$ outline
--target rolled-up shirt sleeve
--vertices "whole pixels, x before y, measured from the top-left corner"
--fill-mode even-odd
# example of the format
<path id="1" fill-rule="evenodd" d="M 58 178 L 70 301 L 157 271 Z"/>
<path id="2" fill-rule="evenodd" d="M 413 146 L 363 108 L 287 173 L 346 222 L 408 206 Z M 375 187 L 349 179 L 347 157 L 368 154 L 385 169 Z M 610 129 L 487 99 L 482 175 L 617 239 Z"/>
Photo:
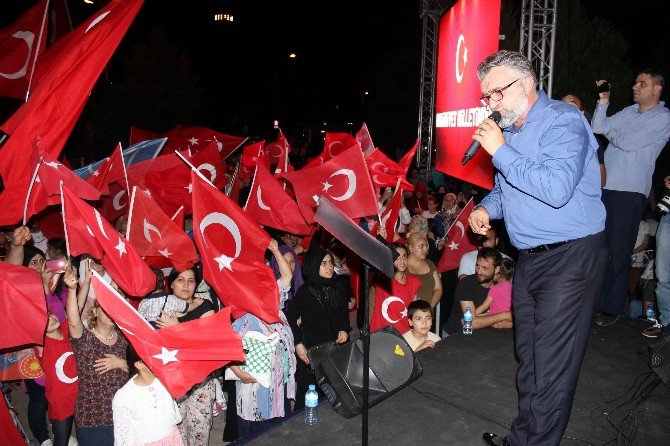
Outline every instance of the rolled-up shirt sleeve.
<path id="1" fill-rule="evenodd" d="M 494 220 L 503 218 L 502 203 L 502 194 L 498 180 L 496 175 L 496 180 L 493 188 L 490 192 L 478 205 L 483 207 L 487 210 L 490 219 Z"/>

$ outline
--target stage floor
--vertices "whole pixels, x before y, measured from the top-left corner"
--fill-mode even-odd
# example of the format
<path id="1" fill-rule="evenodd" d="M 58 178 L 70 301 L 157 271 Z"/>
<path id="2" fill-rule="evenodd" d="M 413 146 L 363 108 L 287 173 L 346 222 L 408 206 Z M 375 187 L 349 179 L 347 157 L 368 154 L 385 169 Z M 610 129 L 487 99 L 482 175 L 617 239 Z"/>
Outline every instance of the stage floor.
<path id="1" fill-rule="evenodd" d="M 434 349 L 418 354 L 424 368 L 424 374 L 409 387 L 400 391 L 370 410 L 369 441 L 370 445 L 408 445 L 418 443 L 449 445 L 482 445 L 481 434 L 487 431 L 504 433 L 517 413 L 517 396 L 515 384 L 516 363 L 513 350 L 513 334 L 511 330 L 483 329 L 470 336 L 457 335 L 440 341 Z M 666 446 L 670 444 L 670 387 L 661 383 L 644 402 L 637 406 L 629 402 L 655 377 L 647 365 L 647 346 L 652 342 L 640 334 L 647 325 L 641 321 L 625 319 L 610 327 L 593 326 L 578 385 L 569 425 L 561 445 L 578 445 L 631 444 L 615 440 L 618 428 L 631 438 L 637 424 L 638 428 L 632 444 Z M 314 426 L 305 426 L 300 415 L 247 443 L 253 445 L 345 445 L 360 444 L 361 416 L 344 420 L 325 400 L 319 407 L 320 423 Z M 627 413 L 633 409 L 632 415 L 626 418 Z"/>

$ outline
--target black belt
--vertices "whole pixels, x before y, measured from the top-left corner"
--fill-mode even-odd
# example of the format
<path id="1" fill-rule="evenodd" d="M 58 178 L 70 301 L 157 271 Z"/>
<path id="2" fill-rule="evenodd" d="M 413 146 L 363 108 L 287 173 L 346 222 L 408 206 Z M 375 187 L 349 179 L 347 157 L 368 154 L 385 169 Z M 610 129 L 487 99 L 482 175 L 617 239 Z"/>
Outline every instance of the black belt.
<path id="1" fill-rule="evenodd" d="M 569 242 L 570 240 L 566 241 L 565 241 L 549 244 L 540 245 L 533 248 L 527 249 L 522 251 L 528 254 L 537 254 L 552 250 L 565 244 Z"/>

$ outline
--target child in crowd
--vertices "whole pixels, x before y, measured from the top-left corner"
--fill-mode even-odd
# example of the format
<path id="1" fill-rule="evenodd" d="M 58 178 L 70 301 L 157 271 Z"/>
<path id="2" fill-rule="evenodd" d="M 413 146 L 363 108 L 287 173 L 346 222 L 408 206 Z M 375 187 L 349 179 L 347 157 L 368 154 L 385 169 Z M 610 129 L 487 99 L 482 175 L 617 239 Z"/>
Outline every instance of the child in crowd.
<path id="1" fill-rule="evenodd" d="M 403 335 L 404 339 L 408 342 L 413 351 L 417 352 L 426 348 L 431 348 L 435 346 L 435 342 L 439 341 L 440 337 L 430 331 L 433 320 L 433 310 L 430 304 L 423 300 L 416 300 L 409 304 L 407 309 L 409 322 L 411 329 Z"/>
<path id="2" fill-rule="evenodd" d="M 490 289 L 486 299 L 475 311 L 478 316 L 485 313 L 491 315 L 503 312 L 507 312 L 511 310 L 512 302 L 512 284 L 511 280 L 514 274 L 515 266 L 514 261 L 508 258 L 503 258 L 500 266 L 495 273 L 493 279 L 495 283 Z"/>
<path id="3" fill-rule="evenodd" d="M 122 446 L 146 445 L 157 446 L 182 446 L 183 442 L 178 430 L 177 425 L 182 419 L 178 406 L 172 397 L 163 385 L 141 359 L 133 348 L 129 346 L 127 352 L 127 361 L 132 377 L 127 383 L 116 392 L 112 402 L 114 429 L 114 439 L 115 445 Z"/>

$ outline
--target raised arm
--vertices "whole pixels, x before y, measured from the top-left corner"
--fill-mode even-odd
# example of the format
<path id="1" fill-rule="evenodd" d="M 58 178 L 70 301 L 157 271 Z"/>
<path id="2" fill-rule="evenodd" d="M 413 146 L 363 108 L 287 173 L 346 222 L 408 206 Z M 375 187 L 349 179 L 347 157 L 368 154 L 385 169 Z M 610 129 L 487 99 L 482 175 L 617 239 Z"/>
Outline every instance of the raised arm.
<path id="1" fill-rule="evenodd" d="M 68 321 L 70 335 L 76 339 L 80 338 L 83 334 L 84 326 L 81 320 L 80 311 L 77 300 L 77 293 L 70 289 L 70 284 L 74 279 L 74 285 L 76 290 L 76 285 L 77 277 L 76 272 L 73 267 L 68 265 L 67 269 L 64 276 L 64 280 L 68 288 L 68 295 L 66 305 L 66 313 Z"/>
<path id="2" fill-rule="evenodd" d="M 272 253 L 274 257 L 277 262 L 280 274 L 280 282 L 285 286 L 289 286 L 292 280 L 293 274 L 288 263 L 281 253 L 279 249 L 278 243 L 276 240 L 272 239 L 269 244 L 268 249 Z"/>
<path id="3" fill-rule="evenodd" d="M 10 264 L 17 265 L 22 265 L 24 254 L 24 246 L 31 238 L 30 229 L 26 226 L 21 226 L 14 229 L 9 251 L 5 257 L 5 261 Z"/>

